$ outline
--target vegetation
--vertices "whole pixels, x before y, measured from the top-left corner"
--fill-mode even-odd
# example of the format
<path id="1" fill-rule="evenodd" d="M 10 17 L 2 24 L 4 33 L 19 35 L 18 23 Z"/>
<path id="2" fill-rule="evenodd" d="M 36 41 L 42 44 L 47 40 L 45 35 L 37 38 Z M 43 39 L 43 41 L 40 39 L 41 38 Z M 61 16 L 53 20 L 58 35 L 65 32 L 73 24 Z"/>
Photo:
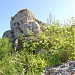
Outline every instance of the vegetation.
<path id="1" fill-rule="evenodd" d="M 32 35 L 28 37 L 28 38 L 23 35 L 20 36 L 20 38 L 21 42 L 22 42 L 20 46 L 21 46 L 19 51 L 15 53 L 12 53 L 12 49 L 13 50 L 11 42 L 6 38 L 0 38 L 0 75 L 40 75 L 44 70 L 46 66 L 56 66 L 62 64 L 63 62 L 67 62 L 69 60 L 75 60 L 75 27 L 73 26 L 68 26 L 52 25 L 46 25 L 48 26 L 44 26 L 42 31 L 39 34 L 35 35 L 32 33 L 31 33 Z"/>

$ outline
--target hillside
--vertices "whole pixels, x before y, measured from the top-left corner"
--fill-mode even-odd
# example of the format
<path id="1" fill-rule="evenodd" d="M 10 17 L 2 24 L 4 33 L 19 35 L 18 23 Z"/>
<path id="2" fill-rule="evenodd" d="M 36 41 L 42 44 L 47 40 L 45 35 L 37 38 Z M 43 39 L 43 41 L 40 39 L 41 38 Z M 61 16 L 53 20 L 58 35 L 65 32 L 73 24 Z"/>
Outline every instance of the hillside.
<path id="1" fill-rule="evenodd" d="M 73 74 L 75 71 L 75 26 L 71 25 L 67 26 L 68 25 L 63 26 L 56 24 L 46 25 L 42 23 L 42 22 L 35 18 L 35 17 L 30 10 L 26 9 L 22 9 L 24 10 L 20 10 L 16 15 L 11 18 L 11 20 L 10 24 L 11 30 L 6 31 L 3 35 L 3 38 L 0 38 L 0 75 L 61 75 L 73 75 Z M 15 41 L 17 38 L 17 42 L 15 46 Z"/>

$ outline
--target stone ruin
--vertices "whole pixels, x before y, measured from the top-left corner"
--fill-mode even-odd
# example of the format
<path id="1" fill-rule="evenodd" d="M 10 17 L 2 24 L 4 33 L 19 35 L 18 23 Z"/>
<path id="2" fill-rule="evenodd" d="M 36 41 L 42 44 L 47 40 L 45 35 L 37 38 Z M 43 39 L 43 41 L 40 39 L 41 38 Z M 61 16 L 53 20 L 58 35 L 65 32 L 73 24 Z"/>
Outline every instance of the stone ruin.
<path id="1" fill-rule="evenodd" d="M 3 37 L 5 37 L 9 38 L 9 41 L 10 39 L 13 43 L 14 39 L 20 38 L 18 37 L 22 34 L 23 34 L 28 37 L 29 35 L 28 33 L 28 29 L 32 31 L 33 33 L 34 31 L 34 34 L 40 33 L 38 32 L 42 29 L 43 23 L 37 19 L 36 19 L 34 15 L 31 11 L 26 8 L 27 9 L 23 9 L 18 12 L 15 16 L 11 17 L 10 25 L 11 29 L 12 30 L 6 30 L 8 31 L 4 32 Z"/>

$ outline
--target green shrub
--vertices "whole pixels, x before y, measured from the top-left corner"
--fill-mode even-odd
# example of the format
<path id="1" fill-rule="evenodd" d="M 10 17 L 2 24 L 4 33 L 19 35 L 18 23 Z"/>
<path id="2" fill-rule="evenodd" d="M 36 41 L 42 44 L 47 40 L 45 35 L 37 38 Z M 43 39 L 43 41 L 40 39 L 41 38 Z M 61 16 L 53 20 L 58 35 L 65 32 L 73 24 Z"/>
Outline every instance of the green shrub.
<path id="1" fill-rule="evenodd" d="M 1 60 L 7 55 L 11 53 L 12 48 L 12 44 L 8 42 L 10 41 L 6 38 L 0 38 L 0 60 Z"/>
<path id="2" fill-rule="evenodd" d="M 28 36 L 30 37 L 26 37 L 23 35 L 21 35 L 19 39 L 20 39 L 20 42 L 21 40 L 19 47 L 20 45 L 20 51 L 15 53 L 11 55 L 11 51 L 12 49 L 11 44 L 7 38 L 4 38 L 0 39 L 0 67 L 1 71 L 7 75 L 20 75 L 18 74 L 27 75 L 40 75 L 41 71 L 42 73 L 44 69 L 46 66 L 57 66 L 63 63 L 63 62 L 67 62 L 69 60 L 75 60 L 75 27 L 73 26 L 64 26 L 56 25 L 53 25 L 49 26 L 44 26 L 42 30 L 43 31 L 41 31 L 36 35 L 35 35 L 32 33 L 28 33 L 33 35 Z"/>

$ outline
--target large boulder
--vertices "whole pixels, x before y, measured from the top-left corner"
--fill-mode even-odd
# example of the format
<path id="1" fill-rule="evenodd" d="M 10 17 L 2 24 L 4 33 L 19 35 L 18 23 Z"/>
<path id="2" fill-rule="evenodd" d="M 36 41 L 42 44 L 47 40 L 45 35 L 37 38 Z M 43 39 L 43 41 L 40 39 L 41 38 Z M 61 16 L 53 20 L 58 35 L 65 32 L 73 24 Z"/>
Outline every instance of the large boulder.
<path id="1" fill-rule="evenodd" d="M 19 38 L 20 35 L 23 34 L 26 36 L 29 36 L 28 30 L 29 30 L 35 34 L 39 33 L 43 25 L 43 23 L 37 19 L 36 19 L 34 15 L 31 11 L 27 9 L 22 9 L 24 10 L 20 10 L 15 16 L 11 17 L 10 25 L 11 29 L 10 31 L 6 31 L 3 35 L 3 37 L 9 37 L 7 38 L 12 39 Z"/>

